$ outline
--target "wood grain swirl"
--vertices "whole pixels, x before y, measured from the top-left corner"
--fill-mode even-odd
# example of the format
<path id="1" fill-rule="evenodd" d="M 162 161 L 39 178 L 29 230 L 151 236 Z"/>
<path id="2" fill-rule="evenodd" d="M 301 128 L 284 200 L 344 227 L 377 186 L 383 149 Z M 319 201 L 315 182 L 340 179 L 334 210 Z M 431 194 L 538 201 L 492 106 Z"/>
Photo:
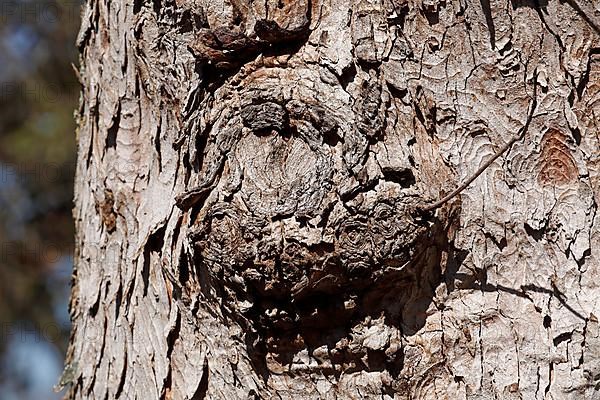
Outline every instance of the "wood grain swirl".
<path id="1" fill-rule="evenodd" d="M 566 185 L 576 180 L 578 176 L 578 168 L 576 164 L 571 150 L 568 145 L 567 136 L 557 129 L 550 128 L 543 137 L 541 143 L 542 150 L 538 162 L 538 175 L 537 173 L 538 182 L 542 185 Z"/>

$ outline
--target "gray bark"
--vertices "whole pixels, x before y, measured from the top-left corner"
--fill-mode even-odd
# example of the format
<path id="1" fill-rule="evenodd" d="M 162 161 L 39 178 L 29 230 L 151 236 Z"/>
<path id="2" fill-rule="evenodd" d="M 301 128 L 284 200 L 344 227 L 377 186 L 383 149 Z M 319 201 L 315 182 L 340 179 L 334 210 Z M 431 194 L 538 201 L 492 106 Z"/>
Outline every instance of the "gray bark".
<path id="1" fill-rule="evenodd" d="M 78 236 L 71 309 L 73 329 L 63 384 L 69 386 L 68 399 L 376 399 L 600 399 L 600 332 L 598 321 L 600 238 L 596 214 L 600 185 L 598 118 L 600 97 L 600 9 L 597 2 L 582 0 L 268 0 L 86 1 L 80 35 L 82 99 L 78 115 L 78 164 L 74 214 Z M 480 170 L 481 174 L 454 197 L 429 208 Z"/>

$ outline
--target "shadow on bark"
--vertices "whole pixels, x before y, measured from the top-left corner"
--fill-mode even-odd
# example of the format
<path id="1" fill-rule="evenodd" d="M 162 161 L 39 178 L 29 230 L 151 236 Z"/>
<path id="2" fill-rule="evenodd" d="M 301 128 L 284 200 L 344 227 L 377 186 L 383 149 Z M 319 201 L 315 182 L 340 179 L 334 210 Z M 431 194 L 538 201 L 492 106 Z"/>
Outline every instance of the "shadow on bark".
<path id="1" fill-rule="evenodd" d="M 452 249 L 450 252 L 448 267 L 444 277 L 446 281 L 449 293 L 456 290 L 479 290 L 483 292 L 502 292 L 532 301 L 528 292 L 543 293 L 555 298 L 567 309 L 575 316 L 585 322 L 588 319 L 570 305 L 566 296 L 553 282 L 549 288 L 536 285 L 528 284 L 515 288 L 503 285 L 487 283 L 487 270 L 478 270 L 476 274 L 470 274 L 457 272 L 460 266 L 468 254 L 468 251 Z M 459 286 L 454 282 L 462 282 Z"/>
<path id="2" fill-rule="evenodd" d="M 511 0 L 511 4 L 514 10 L 515 9 L 522 7 L 527 7 L 531 8 L 544 9 L 546 8 L 548 4 L 548 0 Z"/>

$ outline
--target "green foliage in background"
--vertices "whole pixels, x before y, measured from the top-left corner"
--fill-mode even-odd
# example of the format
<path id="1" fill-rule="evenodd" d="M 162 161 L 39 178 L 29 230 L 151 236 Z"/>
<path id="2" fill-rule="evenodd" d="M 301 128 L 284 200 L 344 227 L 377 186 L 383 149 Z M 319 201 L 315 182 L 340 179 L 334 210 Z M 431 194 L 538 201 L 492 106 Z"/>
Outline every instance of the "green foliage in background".
<path id="1" fill-rule="evenodd" d="M 64 307 L 65 293 L 69 277 L 63 273 L 60 283 L 53 275 L 73 251 L 73 231 L 71 211 L 75 157 L 75 126 L 73 114 L 78 102 L 79 84 L 75 76 L 73 64 L 77 64 L 77 52 L 74 44 L 79 24 L 80 3 L 71 1 L 2 1 L 0 8 L 0 246 L 0 323 L 7 326 L 28 321 L 33 327 L 59 326 L 62 330 L 54 342 L 62 351 L 67 344 L 68 326 L 57 320 L 57 307 Z M 0 348 L 4 345 L 0 336 Z"/>

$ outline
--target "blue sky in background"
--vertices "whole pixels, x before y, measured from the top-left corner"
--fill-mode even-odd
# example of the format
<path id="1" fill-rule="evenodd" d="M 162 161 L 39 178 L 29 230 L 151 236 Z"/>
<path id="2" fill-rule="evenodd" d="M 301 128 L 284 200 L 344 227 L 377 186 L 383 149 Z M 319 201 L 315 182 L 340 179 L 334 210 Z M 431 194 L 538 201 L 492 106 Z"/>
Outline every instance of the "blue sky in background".
<path id="1" fill-rule="evenodd" d="M 61 394 L 52 391 L 62 373 L 64 348 L 70 323 L 68 309 L 72 263 L 71 207 L 74 153 L 74 123 L 72 117 L 79 91 L 71 64 L 78 64 L 74 42 L 79 24 L 79 2 L 71 0 L 0 0 L 0 400 L 51 400 L 61 398 Z M 62 253 L 50 258 L 43 252 L 60 247 Z M 56 179 L 38 173 L 44 169 L 60 176 Z"/>
<path id="2" fill-rule="evenodd" d="M 69 282 L 71 274 L 73 260 L 71 255 L 63 255 L 53 267 L 48 269 L 47 285 L 55 294 L 55 301 L 52 307 L 57 326 L 39 327 L 29 321 L 20 321 L 13 324 L 1 326 L 0 341 L 6 342 L 6 352 L 0 357 L 0 400 L 29 400 L 60 399 L 62 393 L 53 393 L 53 387 L 57 384 L 63 368 L 63 356 L 53 342 L 56 338 L 58 326 L 64 329 L 68 329 L 70 322 L 68 311 L 68 304 L 70 292 Z M 0 165 L 0 200 L 0 209 L 5 216 L 5 232 L 9 235 L 11 240 L 22 238 L 25 233 L 25 227 L 32 212 L 33 205 L 25 190 L 19 183 L 17 172 L 4 165 Z"/>
<path id="3" fill-rule="evenodd" d="M 68 306 L 70 291 L 70 280 L 73 260 L 71 255 L 64 255 L 47 271 L 47 286 L 55 293 L 53 309 L 56 326 L 39 327 L 30 321 L 20 321 L 0 326 L 0 341 L 5 342 L 6 350 L 0 357 L 0 400 L 39 400 L 60 398 L 60 394 L 54 393 L 52 389 L 57 384 L 63 368 L 63 356 L 54 343 L 59 327 L 66 330 L 70 325 Z M 27 217 L 31 213 L 32 203 L 23 189 L 18 183 L 15 175 L 10 173 L 11 179 L 0 179 L 0 209 L 10 217 L 6 219 L 6 231 L 13 240 L 23 236 Z"/>
<path id="4" fill-rule="evenodd" d="M 62 356 L 56 347 L 47 340 L 44 335 L 37 331 L 32 331 L 17 328 L 14 332 L 10 332 L 7 349 L 1 363 L 4 379 L 0 389 L 3 400 L 30 400 L 59 399 L 62 393 L 54 393 L 52 389 L 57 382 L 62 370 Z"/>

